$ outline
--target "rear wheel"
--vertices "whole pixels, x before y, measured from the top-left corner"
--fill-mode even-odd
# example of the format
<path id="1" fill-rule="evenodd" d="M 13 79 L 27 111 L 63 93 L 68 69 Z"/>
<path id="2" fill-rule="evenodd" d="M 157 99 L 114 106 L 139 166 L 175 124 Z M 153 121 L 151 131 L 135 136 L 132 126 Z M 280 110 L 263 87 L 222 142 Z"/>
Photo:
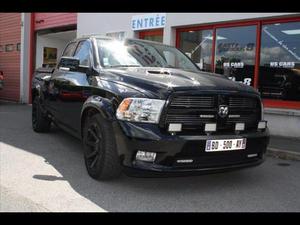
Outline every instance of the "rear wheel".
<path id="1" fill-rule="evenodd" d="M 88 172 L 91 177 L 98 180 L 103 180 L 110 179 L 118 177 L 121 173 L 122 169 L 119 158 L 117 152 L 115 141 L 111 124 L 107 121 L 99 114 L 95 114 L 90 117 L 87 117 L 84 123 L 83 135 L 84 155 L 85 164 Z"/>
<path id="2" fill-rule="evenodd" d="M 34 131 L 37 132 L 47 132 L 50 130 L 51 124 L 51 120 L 45 116 L 42 110 L 39 97 L 35 97 L 33 102 L 32 105 L 32 126 Z"/>

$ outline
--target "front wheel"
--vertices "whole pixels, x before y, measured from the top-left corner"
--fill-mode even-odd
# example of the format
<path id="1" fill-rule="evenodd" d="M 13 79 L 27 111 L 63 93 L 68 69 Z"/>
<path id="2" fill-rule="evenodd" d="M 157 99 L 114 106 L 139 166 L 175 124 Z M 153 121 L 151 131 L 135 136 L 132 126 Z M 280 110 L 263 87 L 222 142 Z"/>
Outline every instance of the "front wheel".
<path id="1" fill-rule="evenodd" d="M 42 110 L 39 97 L 35 97 L 33 102 L 32 105 L 32 126 L 34 131 L 37 132 L 47 132 L 50 130 L 51 124 L 51 120 L 45 116 Z"/>
<path id="2" fill-rule="evenodd" d="M 117 178 L 121 173 L 122 168 L 120 162 L 117 152 L 116 145 L 111 124 L 111 123 L 107 121 L 99 114 L 95 114 L 90 117 L 87 117 L 84 123 L 83 134 L 84 158 L 86 167 L 89 175 L 93 178 L 99 180 L 104 180 L 108 179 Z"/>

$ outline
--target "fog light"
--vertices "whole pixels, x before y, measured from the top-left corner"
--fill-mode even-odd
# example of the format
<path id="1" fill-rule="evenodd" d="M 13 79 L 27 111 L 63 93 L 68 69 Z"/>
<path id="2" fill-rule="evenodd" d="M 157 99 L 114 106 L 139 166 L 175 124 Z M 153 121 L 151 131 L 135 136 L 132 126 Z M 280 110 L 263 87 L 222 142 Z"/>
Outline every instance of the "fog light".
<path id="1" fill-rule="evenodd" d="M 248 154 L 247 156 L 248 158 L 257 157 L 259 155 L 257 154 Z"/>
<path id="2" fill-rule="evenodd" d="M 208 123 L 206 124 L 205 125 L 205 130 L 204 128 L 205 132 L 212 132 L 216 131 L 216 123 Z"/>
<path id="3" fill-rule="evenodd" d="M 172 123 L 170 124 L 169 125 L 168 131 L 173 132 L 180 132 L 182 129 L 182 124 Z"/>
<path id="4" fill-rule="evenodd" d="M 245 129 L 245 123 L 236 123 L 235 126 L 235 130 L 238 131 L 244 131 Z"/>
<path id="5" fill-rule="evenodd" d="M 156 157 L 156 153 L 152 152 L 138 151 L 136 155 L 136 160 L 144 161 L 149 162 L 154 162 L 154 161 Z"/>
<path id="6" fill-rule="evenodd" d="M 258 129 L 266 129 L 267 125 L 267 121 L 260 121 L 258 124 Z"/>

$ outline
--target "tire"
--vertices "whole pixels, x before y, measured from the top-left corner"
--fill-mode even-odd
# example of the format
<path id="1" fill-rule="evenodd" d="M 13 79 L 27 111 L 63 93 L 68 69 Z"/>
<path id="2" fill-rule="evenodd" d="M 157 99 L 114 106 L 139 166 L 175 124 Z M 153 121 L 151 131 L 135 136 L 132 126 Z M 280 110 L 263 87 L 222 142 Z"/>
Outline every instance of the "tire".
<path id="1" fill-rule="evenodd" d="M 87 171 L 89 175 L 93 178 L 97 180 L 106 180 L 115 178 L 119 177 L 122 171 L 122 167 L 118 156 L 112 127 L 110 122 L 105 120 L 100 114 L 95 114 L 90 117 L 87 117 L 84 123 L 83 134 L 84 158 Z"/>
<path id="2" fill-rule="evenodd" d="M 51 120 L 44 115 L 41 108 L 40 101 L 39 97 L 35 97 L 33 102 L 32 105 L 32 126 L 34 131 L 40 133 L 42 133 L 49 132 L 51 125 Z"/>

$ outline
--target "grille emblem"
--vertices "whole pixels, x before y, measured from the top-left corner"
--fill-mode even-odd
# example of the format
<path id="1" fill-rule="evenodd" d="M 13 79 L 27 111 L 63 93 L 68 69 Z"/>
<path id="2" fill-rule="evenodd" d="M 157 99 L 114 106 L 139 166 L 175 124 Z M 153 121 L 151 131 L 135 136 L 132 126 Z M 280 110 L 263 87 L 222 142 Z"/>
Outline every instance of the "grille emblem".
<path id="1" fill-rule="evenodd" d="M 228 115 L 229 109 L 227 105 L 219 105 L 219 109 L 218 114 L 221 118 L 224 118 Z"/>

